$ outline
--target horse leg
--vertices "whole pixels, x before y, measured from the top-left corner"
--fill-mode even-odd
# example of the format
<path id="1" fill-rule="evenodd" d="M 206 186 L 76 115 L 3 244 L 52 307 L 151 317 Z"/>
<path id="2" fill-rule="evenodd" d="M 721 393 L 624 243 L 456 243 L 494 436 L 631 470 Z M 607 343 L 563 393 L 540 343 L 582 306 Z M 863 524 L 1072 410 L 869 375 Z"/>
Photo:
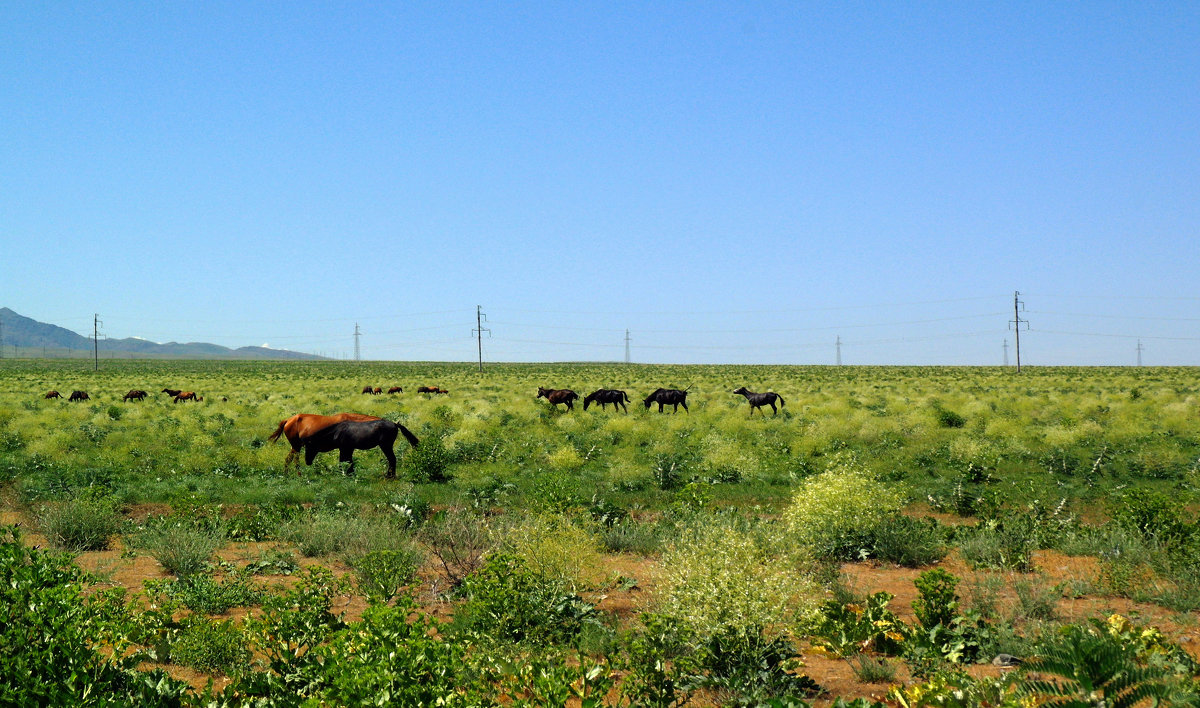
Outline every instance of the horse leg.
<path id="1" fill-rule="evenodd" d="M 774 402 L 773 401 L 768 404 L 772 407 L 773 415 L 777 415 L 777 409 Z"/>
<path id="2" fill-rule="evenodd" d="M 381 444 L 381 448 L 387 461 L 387 470 L 385 478 L 390 480 L 395 479 L 396 459 L 392 446 L 388 445 L 383 447 Z"/>
<path id="3" fill-rule="evenodd" d="M 343 474 L 353 474 L 354 468 L 353 452 L 354 450 L 353 446 L 349 447 L 344 447 L 339 449 L 339 463 L 349 463 L 349 465 L 343 472 Z"/>

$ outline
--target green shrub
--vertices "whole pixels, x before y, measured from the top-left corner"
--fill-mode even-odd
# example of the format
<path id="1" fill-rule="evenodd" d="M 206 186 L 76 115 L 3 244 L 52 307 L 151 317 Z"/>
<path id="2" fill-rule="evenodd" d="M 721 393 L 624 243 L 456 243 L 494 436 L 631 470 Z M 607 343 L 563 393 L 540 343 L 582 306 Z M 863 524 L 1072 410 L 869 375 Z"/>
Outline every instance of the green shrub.
<path id="1" fill-rule="evenodd" d="M 627 644 L 629 671 L 621 685 L 621 693 L 630 705 L 668 708 L 685 704 L 696 687 L 688 678 L 699 674 L 700 662 L 694 650 L 694 638 L 691 632 L 674 618 L 655 614 L 643 614 L 642 619 L 643 627 L 632 635 Z"/>
<path id="2" fill-rule="evenodd" d="M 700 687 L 716 690 L 726 704 L 756 706 L 768 701 L 797 701 L 822 692 L 822 687 L 806 675 L 792 672 L 800 664 L 797 650 L 785 636 L 765 636 L 762 628 L 749 625 L 725 627 L 710 637 L 700 653 L 700 668 L 705 674 L 695 682 Z"/>
<path id="3" fill-rule="evenodd" d="M 859 654 L 849 658 L 848 661 L 857 679 L 864 683 L 891 683 L 895 682 L 898 667 L 891 661 L 885 657 L 875 657 L 864 654 Z"/>
<path id="4" fill-rule="evenodd" d="M 425 436 L 419 446 L 409 450 L 402 458 L 399 466 L 410 482 L 417 483 L 439 483 L 449 481 L 450 477 L 448 471 L 452 459 L 441 438 L 435 435 Z"/>
<path id="5" fill-rule="evenodd" d="M 940 568 L 923 571 L 913 582 L 919 594 L 917 599 L 913 601 L 913 610 L 918 620 L 924 628 L 928 629 L 940 624 L 948 627 L 956 615 L 959 604 L 959 597 L 955 591 L 959 581 L 954 575 Z"/>
<path id="6" fill-rule="evenodd" d="M 895 515 L 882 520 L 872 533 L 872 542 L 871 555 L 880 560 L 911 568 L 917 568 L 933 564 L 944 558 L 948 550 L 943 540 L 944 535 L 936 520 L 930 519 L 919 520 L 903 515 Z"/>
<path id="7" fill-rule="evenodd" d="M 351 560 L 361 555 L 375 551 L 406 546 L 406 538 L 399 528 L 382 517 L 372 516 L 353 516 L 338 512 L 317 512 L 296 519 L 289 523 L 284 531 L 284 537 L 295 544 L 302 555 L 309 557 L 325 557 L 333 555 L 341 555 Z"/>
<path id="8" fill-rule="evenodd" d="M 170 656 L 172 662 L 207 673 L 232 674 L 245 670 L 251 656 L 244 635 L 233 621 L 198 620 L 188 623 L 171 649 Z"/>
<path id="9" fill-rule="evenodd" d="M 728 627 L 774 627 L 793 624 L 797 619 L 814 611 L 819 590 L 812 579 L 796 570 L 795 560 L 770 555 L 751 533 L 706 522 L 689 529 L 664 553 L 660 566 L 657 613 L 675 618 L 701 642 Z"/>
<path id="10" fill-rule="evenodd" d="M 900 654 L 911 631 L 887 606 L 893 596 L 883 591 L 871 595 L 862 603 L 841 603 L 831 600 L 825 602 L 821 607 L 818 615 L 808 628 L 808 633 L 815 638 L 815 643 L 834 655 L 844 657 L 864 652 L 875 652 L 892 655 Z"/>
<path id="11" fill-rule="evenodd" d="M 462 580 L 482 566 L 485 553 L 494 546 L 492 529 L 486 518 L 458 510 L 451 510 L 437 515 L 421 529 L 418 537 L 425 543 L 437 561 L 452 587 L 460 586 Z"/>
<path id="12" fill-rule="evenodd" d="M 47 539 L 57 547 L 72 551 L 84 551 L 105 550 L 109 547 L 111 538 L 119 531 L 123 520 L 116 510 L 113 501 L 109 498 L 93 496 L 84 496 L 75 499 L 44 507 L 38 516 L 38 525 Z"/>
<path id="13" fill-rule="evenodd" d="M 87 605 L 80 596 L 83 574 L 67 557 L 25 548 L 15 527 L 0 527 L 0 646 L 3 650 L 3 668 L 0 672 L 0 705 L 25 706 L 108 705 L 179 706 L 189 687 L 160 671 L 140 672 L 135 668 L 142 658 L 140 654 L 118 655 L 106 660 L 92 648 L 101 642 L 96 607 Z"/>
<path id="14" fill-rule="evenodd" d="M 400 550 L 382 550 L 369 552 L 355 559 L 352 564 L 360 591 L 372 604 L 386 604 L 399 595 L 402 588 L 412 582 L 421 563 L 421 553 L 414 547 L 410 546 Z"/>
<path id="15" fill-rule="evenodd" d="M 210 532 L 187 525 L 163 525 L 148 528 L 133 538 L 132 542 L 149 553 L 169 572 L 182 578 L 205 572 L 209 560 L 214 552 L 224 544 L 224 539 Z"/>
<path id="16" fill-rule="evenodd" d="M 802 482 L 784 513 L 784 521 L 798 544 L 819 557 L 846 560 L 856 560 L 872 551 L 876 531 L 888 518 L 899 514 L 903 504 L 903 496 L 894 487 L 875 481 L 863 467 L 850 458 L 842 458 L 825 472 Z"/>
<path id="17" fill-rule="evenodd" d="M 1001 522 L 991 521 L 979 526 L 962 540 L 959 547 L 961 555 L 973 569 L 1000 569 L 1027 572 L 1033 569 L 1033 552 L 1036 547 L 1036 537 L 1029 523 L 1019 517 L 1011 516 Z"/>
<path id="18" fill-rule="evenodd" d="M 593 620 L 596 610 L 592 605 L 566 590 L 561 580 L 540 576 L 530 570 L 522 559 L 508 554 L 498 554 L 489 558 L 482 568 L 464 579 L 460 591 L 467 599 L 455 613 L 454 626 L 458 632 L 510 643 L 527 642 L 550 644 L 572 638 L 580 632 L 583 622 Z"/>
<path id="19" fill-rule="evenodd" d="M 152 597 L 156 596 L 177 602 L 195 612 L 205 614 L 220 614 L 233 607 L 257 605 L 261 600 L 264 593 L 248 584 L 248 575 L 242 574 L 235 575 L 224 582 L 219 582 L 208 576 L 200 574 L 191 574 L 177 580 L 146 580 L 147 591 Z"/>
<path id="20" fill-rule="evenodd" d="M 1111 512 L 1113 523 L 1119 527 L 1164 540 L 1179 541 L 1186 537 L 1192 530 L 1183 520 L 1183 506 L 1178 497 L 1170 497 L 1163 493 L 1145 489 L 1129 489 L 1122 494 L 1112 503 Z"/>
<path id="21" fill-rule="evenodd" d="M 504 530 L 499 546 L 504 551 L 522 560 L 525 567 L 538 576 L 552 580 L 573 591 L 596 584 L 600 579 L 598 572 L 602 565 L 598 543 L 594 536 L 562 515 L 548 514 L 532 514 Z"/>

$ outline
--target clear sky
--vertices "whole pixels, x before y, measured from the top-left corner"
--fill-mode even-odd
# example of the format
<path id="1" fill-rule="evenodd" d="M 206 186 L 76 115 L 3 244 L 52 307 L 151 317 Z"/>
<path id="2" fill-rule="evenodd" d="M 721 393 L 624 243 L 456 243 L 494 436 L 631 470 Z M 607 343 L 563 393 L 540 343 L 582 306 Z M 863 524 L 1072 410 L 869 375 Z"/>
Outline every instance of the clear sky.
<path id="1" fill-rule="evenodd" d="M 0 306 L 84 333 L 99 312 L 106 336 L 271 346 L 352 358 L 358 322 L 364 359 L 473 360 L 476 304 L 488 315 L 484 358 L 495 361 L 622 360 L 627 327 L 634 362 L 834 363 L 838 337 L 844 364 L 1002 364 L 1016 290 L 1025 304 L 1022 361 L 1028 364 L 1133 365 L 1140 336 L 1145 364 L 1200 365 L 1200 2 L 946 2 L 266 3 L 0 3 Z"/>

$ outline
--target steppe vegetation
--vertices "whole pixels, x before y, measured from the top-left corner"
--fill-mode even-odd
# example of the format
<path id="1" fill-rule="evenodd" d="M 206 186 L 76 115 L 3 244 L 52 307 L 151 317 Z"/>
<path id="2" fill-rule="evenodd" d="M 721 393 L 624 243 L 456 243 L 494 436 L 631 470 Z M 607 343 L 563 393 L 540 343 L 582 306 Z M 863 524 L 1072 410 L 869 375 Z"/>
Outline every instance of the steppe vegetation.
<path id="1" fill-rule="evenodd" d="M 1196 639 L 1200 606 L 1200 536 L 1195 513 L 1200 477 L 1200 384 L 1193 369 L 1038 369 L 736 366 L 502 365 L 484 371 L 457 364 L 182 362 L 106 362 L 98 373 L 71 362 L 5 361 L 0 366 L 0 652 L 14 669 L 0 677 L 0 704 L 277 705 L 875 705 L 1026 705 L 1080 699 L 1079 705 L 1194 704 L 1200 697 Z M 331 452 L 310 467 L 284 468 L 287 445 L 266 439 L 292 413 L 362 412 L 401 421 L 422 440 L 418 449 L 400 445 L 397 480 L 385 480 L 378 450 L 358 452 L 356 473 L 347 476 Z M 603 387 L 629 391 L 630 413 L 555 407 L 535 397 L 539 386 L 587 392 Z M 643 409 L 639 399 L 658 387 L 689 388 L 690 414 Z M 782 393 L 788 402 L 777 415 L 751 415 L 738 387 Z M 174 404 L 165 393 L 122 403 L 126 390 L 195 390 L 205 401 Z M 79 404 L 41 398 L 47 390 L 87 390 L 92 398 Z M 363 395 L 364 386 L 404 386 L 402 395 Z M 415 394 L 418 385 L 438 385 L 450 395 Z"/>

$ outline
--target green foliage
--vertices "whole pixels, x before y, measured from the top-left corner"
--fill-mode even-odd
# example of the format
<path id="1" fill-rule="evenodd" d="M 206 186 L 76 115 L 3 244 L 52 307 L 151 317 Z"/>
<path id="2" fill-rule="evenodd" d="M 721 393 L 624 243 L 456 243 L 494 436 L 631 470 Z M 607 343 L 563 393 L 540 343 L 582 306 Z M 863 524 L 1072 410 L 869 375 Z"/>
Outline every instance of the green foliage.
<path id="1" fill-rule="evenodd" d="M 855 676 L 860 681 L 866 683 L 894 683 L 897 673 L 897 665 L 885 657 L 876 657 L 865 654 L 858 654 L 848 659 Z"/>
<path id="2" fill-rule="evenodd" d="M 1192 530 L 1183 520 L 1183 506 L 1178 497 L 1147 489 L 1130 489 L 1122 493 L 1112 504 L 1111 512 L 1113 523 L 1119 527 L 1145 535 L 1175 541 L 1183 540 Z"/>
<path id="3" fill-rule="evenodd" d="M 402 550 L 383 550 L 369 552 L 355 559 L 352 565 L 356 575 L 359 591 L 373 604 L 386 604 L 399 595 L 402 588 L 412 582 L 419 567 L 422 559 L 420 552 L 411 546 Z"/>
<path id="4" fill-rule="evenodd" d="M 0 527 L 0 650 L 4 667 L 0 674 L 0 705 L 71 705 L 86 706 L 115 705 L 179 706 L 187 686 L 168 677 L 161 671 L 139 673 L 135 669 L 140 657 L 134 655 L 105 659 L 94 650 L 107 614 L 87 605 L 81 598 L 82 574 L 66 557 L 25 548 L 15 527 Z"/>
<path id="5" fill-rule="evenodd" d="M 959 602 L 959 597 L 956 592 L 958 578 L 940 567 L 920 573 L 914 582 L 919 594 L 917 599 L 913 601 L 913 610 L 922 627 L 929 629 L 939 624 L 949 626 L 957 613 Z"/>
<path id="6" fill-rule="evenodd" d="M 207 575 L 194 574 L 175 580 L 146 580 L 145 585 L 148 594 L 159 603 L 168 602 L 176 602 L 195 612 L 205 614 L 220 614 L 233 607 L 258 605 L 263 596 L 263 592 L 250 585 L 247 574 L 237 574 L 220 583 Z"/>
<path id="7" fill-rule="evenodd" d="M 168 524 L 147 528 L 132 538 L 131 543 L 137 547 L 146 550 L 169 572 L 181 578 L 200 574 L 206 571 L 209 560 L 214 552 L 224 544 L 223 536 L 188 525 L 176 524 Z"/>
<path id="8" fill-rule="evenodd" d="M 694 635 L 688 628 L 672 617 L 646 613 L 642 617 L 643 628 L 631 637 L 627 643 L 629 673 L 621 685 L 621 695 L 631 705 L 658 708 L 668 708 L 685 704 L 696 686 L 687 679 L 700 671 L 699 659 L 694 651 Z"/>
<path id="9" fill-rule="evenodd" d="M 675 618 L 702 642 L 729 627 L 771 627 L 790 624 L 814 610 L 818 593 L 816 585 L 810 578 L 797 570 L 795 560 L 778 556 L 767 549 L 780 547 L 779 541 L 762 543 L 751 533 L 709 519 L 685 532 L 662 556 L 656 612 Z"/>
<path id="10" fill-rule="evenodd" d="M 521 558 L 506 554 L 496 554 L 488 559 L 482 568 L 465 578 L 459 589 L 467 599 L 455 613 L 454 626 L 459 634 L 483 636 L 500 642 L 518 643 L 551 644 L 572 639 L 579 633 L 584 622 L 593 620 L 596 613 L 595 607 L 567 590 L 561 579 L 540 576 L 531 570 Z"/>
<path id="11" fill-rule="evenodd" d="M 871 553 L 876 532 L 886 519 L 898 514 L 903 504 L 903 497 L 894 486 L 876 482 L 861 465 L 851 458 L 841 458 L 826 472 L 803 481 L 784 514 L 785 522 L 797 543 L 820 558 L 856 560 Z"/>
<path id="12" fill-rule="evenodd" d="M 441 640 L 435 636 L 441 627 L 426 616 L 415 612 L 411 598 L 402 595 L 396 606 L 373 605 L 366 610 L 361 621 L 340 631 L 314 652 L 325 669 L 320 685 L 314 692 L 316 700 L 325 705 L 386 705 L 409 706 L 468 705 L 469 685 L 463 644 Z"/>
<path id="13" fill-rule="evenodd" d="M 458 587 L 466 577 L 483 565 L 485 553 L 494 546 L 493 532 L 486 518 L 462 511 L 453 510 L 439 513 L 419 531 L 419 539 L 425 543 L 447 577 L 452 587 Z"/>
<path id="14" fill-rule="evenodd" d="M 450 481 L 449 470 L 452 459 L 441 438 L 436 435 L 428 435 L 423 438 L 419 446 L 408 450 L 401 459 L 398 466 L 412 483 L 438 483 Z"/>
<path id="15" fill-rule="evenodd" d="M 942 560 L 947 554 L 948 548 L 944 541 L 944 533 L 935 519 L 917 519 L 904 515 L 895 515 L 882 520 L 874 530 L 872 536 L 871 556 L 881 561 L 896 563 L 904 567 L 915 568 L 927 566 Z"/>
<path id="16" fill-rule="evenodd" d="M 710 637 L 700 653 L 700 669 L 705 673 L 695 681 L 697 686 L 716 690 L 723 696 L 727 705 L 756 706 L 769 699 L 782 700 L 796 700 L 815 695 L 823 689 L 807 675 L 791 672 L 799 663 L 796 649 L 787 638 L 782 636 L 765 636 L 762 628 L 749 625 L 725 627 Z"/>
<path id="17" fill-rule="evenodd" d="M 911 631 L 887 606 L 893 596 L 883 591 L 870 595 L 863 603 L 840 603 L 832 600 L 824 602 L 818 616 L 808 630 L 817 645 L 836 656 L 844 657 L 867 652 L 897 655 L 901 652 Z"/>
<path id="18" fill-rule="evenodd" d="M 229 621 L 216 621 L 200 619 L 188 623 L 171 649 L 170 656 L 172 662 L 208 673 L 225 674 L 234 674 L 244 670 L 249 662 L 250 654 L 244 635 L 236 623 Z"/>
<path id="19" fill-rule="evenodd" d="M 1145 701 L 1175 701 L 1181 697 L 1176 693 L 1186 691 L 1191 704 L 1200 698 L 1194 687 L 1180 687 L 1179 676 L 1165 666 L 1148 664 L 1140 655 L 1137 648 L 1110 634 L 1072 625 L 1065 626 L 1060 635 L 1039 649 L 1037 656 L 1030 660 L 1030 668 L 1038 673 L 1039 678 L 1024 681 L 1019 688 L 1019 692 L 1036 700 L 1039 705 L 1056 706 L 1102 705 L 1117 708 L 1131 707 Z"/>
<path id="20" fill-rule="evenodd" d="M 39 528 L 51 543 L 60 548 L 72 551 L 91 551 L 108 549 L 112 537 L 120 530 L 123 520 L 117 512 L 113 500 L 105 497 L 86 495 L 78 498 L 43 507 L 37 518 Z"/>

